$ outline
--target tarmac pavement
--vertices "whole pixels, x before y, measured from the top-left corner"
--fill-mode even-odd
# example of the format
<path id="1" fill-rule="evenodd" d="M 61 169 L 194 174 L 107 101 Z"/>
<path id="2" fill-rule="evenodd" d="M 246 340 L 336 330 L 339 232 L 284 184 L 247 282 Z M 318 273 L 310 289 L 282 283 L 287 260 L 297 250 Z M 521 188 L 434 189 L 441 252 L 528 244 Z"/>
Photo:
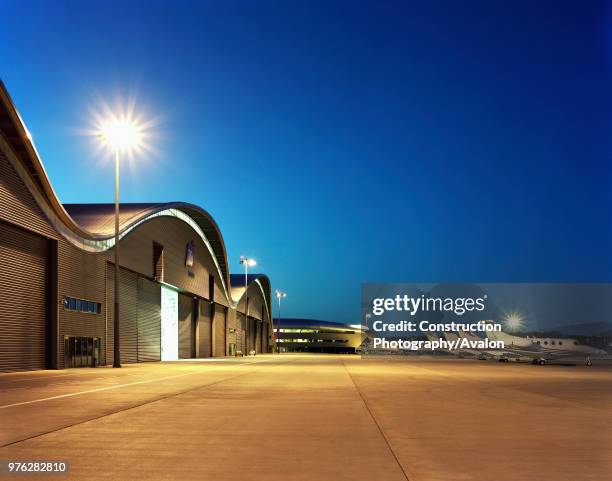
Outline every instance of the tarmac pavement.
<path id="1" fill-rule="evenodd" d="M 391 359 L 362 360 L 356 356 L 312 355 L 264 355 L 248 358 L 129 365 L 119 369 L 104 368 L 0 374 L 0 461 L 60 460 L 69 462 L 68 474 L 0 474 L 0 479 L 159 480 L 297 480 L 441 481 L 596 480 L 612 479 L 612 368 L 605 366 L 541 366 L 473 360 Z"/>

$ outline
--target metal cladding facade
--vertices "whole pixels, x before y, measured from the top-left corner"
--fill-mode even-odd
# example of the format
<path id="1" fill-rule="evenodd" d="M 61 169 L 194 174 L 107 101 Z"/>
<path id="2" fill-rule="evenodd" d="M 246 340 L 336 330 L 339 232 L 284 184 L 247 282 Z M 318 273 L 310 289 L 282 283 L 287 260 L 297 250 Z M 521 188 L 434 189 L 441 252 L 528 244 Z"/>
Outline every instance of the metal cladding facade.
<path id="1" fill-rule="evenodd" d="M 12 371 L 112 364 L 114 339 L 113 325 L 114 281 L 114 205 L 62 205 L 55 194 L 25 127 L 4 86 L 0 81 L 0 371 Z M 161 360 L 169 342 L 176 341 L 176 358 L 196 358 L 231 355 L 239 351 L 269 352 L 271 346 L 270 283 L 266 275 L 250 275 L 245 289 L 243 275 L 238 286 L 232 285 L 224 242 L 218 227 L 210 215 L 198 206 L 178 202 L 162 204 L 129 204 L 120 206 L 120 331 L 121 361 L 125 363 Z"/>

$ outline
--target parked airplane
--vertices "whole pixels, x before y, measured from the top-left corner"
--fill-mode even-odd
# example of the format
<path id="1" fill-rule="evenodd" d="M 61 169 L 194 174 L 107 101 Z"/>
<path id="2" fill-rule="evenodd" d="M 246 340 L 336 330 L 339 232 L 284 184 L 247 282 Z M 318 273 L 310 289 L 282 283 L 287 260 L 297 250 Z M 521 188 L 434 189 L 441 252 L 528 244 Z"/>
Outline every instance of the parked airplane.
<path id="1" fill-rule="evenodd" d="M 497 359 L 502 362 L 506 362 L 510 359 L 520 360 L 521 357 L 525 357 L 532 358 L 535 353 L 539 353 L 540 349 L 536 346 L 525 346 L 521 348 L 505 345 L 504 349 L 492 349 L 479 351 L 479 359 L 491 359 L 489 358 Z M 467 339 L 470 341 L 476 341 L 483 339 L 473 333 L 464 331 L 459 331 L 458 334 L 459 338 Z M 489 337 L 489 339 L 494 340 L 493 338 Z"/>
<path id="2" fill-rule="evenodd" d="M 587 366 L 592 364 L 591 356 L 598 357 L 608 354 L 604 350 L 581 344 L 573 338 L 553 338 L 523 337 L 513 335 L 498 331 L 486 331 L 487 338 L 492 341 L 504 341 L 504 348 L 498 349 L 449 349 L 439 348 L 438 350 L 460 357 L 472 357 L 482 360 L 497 359 L 501 362 L 507 362 L 511 359 L 529 359 L 534 364 L 545 364 L 549 361 L 585 357 Z M 445 332 L 443 334 L 445 340 L 452 343 L 458 339 L 467 339 L 471 342 L 484 340 L 472 332 L 458 331 L 457 333 Z M 440 341 L 440 337 L 432 332 L 426 332 L 426 336 L 429 341 Z M 409 351 L 390 349 L 389 354 L 409 353 L 414 355 L 415 351 Z M 367 349 L 370 345 L 367 338 L 362 347 Z M 430 352 L 430 349 L 420 349 L 416 352 Z"/>
<path id="3" fill-rule="evenodd" d="M 574 339 L 568 338 L 558 338 L 520 337 L 498 331 L 487 331 L 486 334 L 489 339 L 499 341 L 503 341 L 506 349 L 531 359 L 533 364 L 545 364 L 547 361 L 566 358 L 586 357 L 586 361 L 587 365 L 592 365 L 591 356 L 599 356 L 607 354 L 604 350 L 581 344 Z"/>

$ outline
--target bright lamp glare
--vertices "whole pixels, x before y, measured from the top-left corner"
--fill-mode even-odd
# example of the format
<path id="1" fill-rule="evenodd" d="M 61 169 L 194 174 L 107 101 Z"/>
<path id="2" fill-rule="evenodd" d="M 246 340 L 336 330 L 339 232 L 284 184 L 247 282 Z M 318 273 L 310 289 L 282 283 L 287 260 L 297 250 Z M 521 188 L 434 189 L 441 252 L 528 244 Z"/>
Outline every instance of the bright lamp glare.
<path id="1" fill-rule="evenodd" d="M 520 313 L 516 312 L 509 312 L 505 317 L 505 323 L 507 328 L 514 331 L 518 330 L 523 327 L 524 317 Z"/>
<path id="2" fill-rule="evenodd" d="M 138 148 L 142 142 L 142 131 L 138 124 L 126 120 L 112 119 L 102 125 L 100 134 L 101 140 L 114 150 L 128 150 Z"/>
<path id="3" fill-rule="evenodd" d="M 159 157 L 160 152 L 153 146 L 152 142 L 159 134 L 155 130 L 161 121 L 161 117 L 149 117 L 145 111 L 136 111 L 136 98 L 125 98 L 117 97 L 112 104 L 100 99 L 90 109 L 91 120 L 90 127 L 80 132 L 95 140 L 95 146 L 100 158 L 107 162 L 113 157 L 108 155 L 109 150 L 117 154 L 121 154 L 120 159 L 122 163 L 127 163 L 131 169 L 135 166 L 134 162 L 137 158 L 139 163 L 151 161 L 151 157 Z"/>
<path id="4" fill-rule="evenodd" d="M 250 258 L 246 258 L 245 256 L 241 256 L 240 259 L 240 263 L 249 267 L 257 265 L 255 260 Z"/>

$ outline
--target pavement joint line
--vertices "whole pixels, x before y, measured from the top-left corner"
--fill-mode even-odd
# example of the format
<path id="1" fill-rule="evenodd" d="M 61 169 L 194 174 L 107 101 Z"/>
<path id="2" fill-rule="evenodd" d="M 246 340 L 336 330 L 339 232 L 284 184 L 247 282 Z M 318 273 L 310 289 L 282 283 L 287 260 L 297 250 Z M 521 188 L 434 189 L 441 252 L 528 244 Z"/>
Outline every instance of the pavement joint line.
<path id="1" fill-rule="evenodd" d="M 119 385 L 115 385 L 92 389 L 73 393 L 65 394 L 44 398 L 26 401 L 0 406 L 0 409 L 4 409 L 41 402 L 80 395 L 125 387 L 135 385 L 164 380 L 181 377 L 202 373 L 202 371 L 194 371 L 192 372 L 152 379 L 133 382 Z M 235 364 L 240 366 L 260 363 L 268 361 L 256 361 L 252 362 L 246 362 Z"/>
<path id="2" fill-rule="evenodd" d="M 69 377 L 82 376 L 86 373 L 92 376 L 102 376 L 104 372 L 113 369 L 110 365 L 93 368 L 70 368 L 54 369 L 39 371 L 30 371 L 0 372 L 0 385 L 10 384 L 24 382 L 29 382 L 46 381 Z M 210 364 L 214 366 L 218 366 L 240 364 L 249 364 L 245 362 L 234 362 L 234 358 L 228 357 L 223 357 L 219 358 L 185 359 L 185 362 L 169 361 L 158 361 L 167 365 L 189 365 L 190 361 L 204 361 L 200 365 Z M 126 363 L 122 367 L 141 368 L 148 363 Z M 130 373 L 122 375 L 125 377 L 133 377 L 139 374 L 139 369 L 128 369 Z M 35 377 L 29 377 L 27 375 L 48 372 L 59 373 L 52 375 L 43 375 Z M 253 361 L 257 363 L 265 361 Z M 118 370 L 123 372 L 123 369 Z M 12 379 L 13 375 L 16 378 Z"/>
<path id="3" fill-rule="evenodd" d="M 175 397 L 200 389 L 206 388 L 249 375 L 254 373 L 254 371 L 250 371 L 227 378 L 194 387 L 177 393 L 173 393 L 165 396 L 150 400 L 121 409 L 103 414 L 98 416 L 57 428 L 52 430 L 37 434 L 5 444 L 0 446 L 0 449 L 18 444 L 23 442 L 67 429 L 76 426 L 104 418 L 105 417 L 139 408 L 143 406 Z M 272 361 L 255 361 L 233 364 L 238 366 L 267 363 Z M 274 366 L 275 367 L 297 361 L 293 360 L 283 362 Z"/>
<path id="4" fill-rule="evenodd" d="M 391 445 L 391 444 L 382 427 L 374 415 L 374 414 L 365 397 L 359 388 L 348 368 L 344 360 L 341 361 L 346 372 L 360 397 L 370 416 L 377 427 L 382 437 L 385 442 L 388 449 L 392 455 L 397 464 L 401 471 L 406 481 L 410 481 L 410 480 L 403 466 Z"/>

